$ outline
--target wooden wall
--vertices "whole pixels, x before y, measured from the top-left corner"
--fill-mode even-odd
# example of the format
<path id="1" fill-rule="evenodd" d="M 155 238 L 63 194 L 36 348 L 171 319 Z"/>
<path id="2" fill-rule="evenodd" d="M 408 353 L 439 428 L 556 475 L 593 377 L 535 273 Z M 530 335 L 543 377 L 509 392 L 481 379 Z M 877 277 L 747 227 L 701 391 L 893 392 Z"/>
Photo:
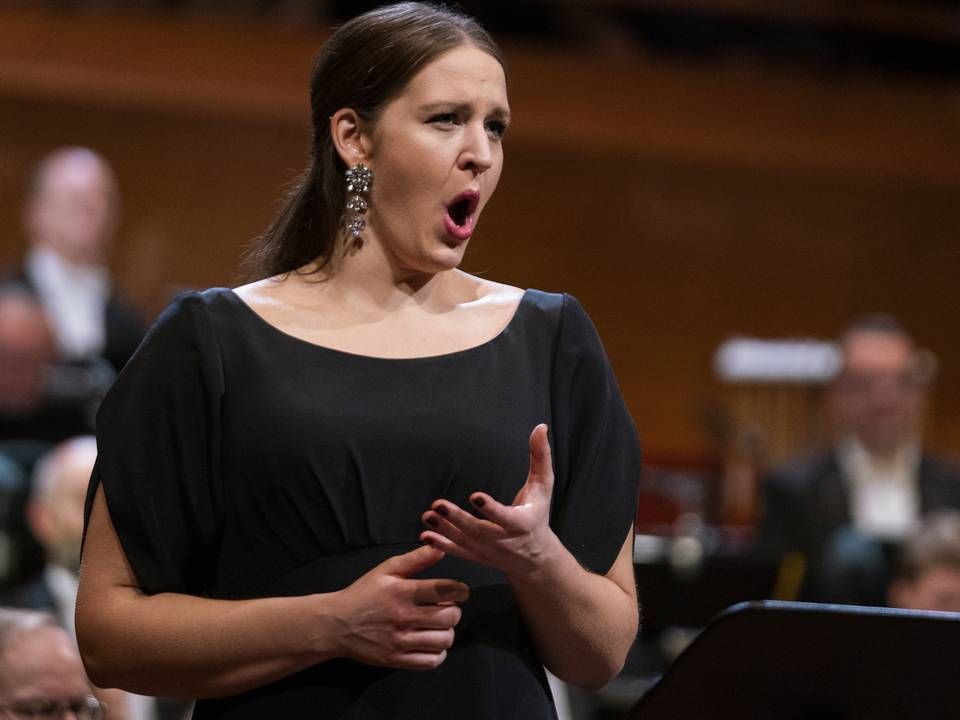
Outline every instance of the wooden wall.
<path id="1" fill-rule="evenodd" d="M 507 164 L 497 196 L 487 209 L 466 261 L 466 269 L 519 285 L 570 291 L 581 298 L 600 329 L 651 458 L 699 458 L 709 447 L 698 416 L 716 394 L 711 371 L 711 352 L 729 334 L 833 336 L 853 315 L 878 309 L 895 312 L 942 361 L 931 440 L 940 449 L 960 453 L 960 100 L 960 87 L 898 78 L 807 76 L 740 66 L 670 67 L 623 55 L 575 57 L 560 52 L 507 47 L 515 124 L 506 143 Z M 0 263 L 13 262 L 22 252 L 18 212 L 28 168 L 48 150 L 64 143 L 92 145 L 117 167 L 124 197 L 124 224 L 112 261 L 119 282 L 147 313 L 154 313 L 180 287 L 235 283 L 238 253 L 268 223 L 286 184 L 302 166 L 307 149 L 306 77 L 322 36 L 233 24 L 210 25 L 132 15 L 61 15 L 0 8 Z"/>

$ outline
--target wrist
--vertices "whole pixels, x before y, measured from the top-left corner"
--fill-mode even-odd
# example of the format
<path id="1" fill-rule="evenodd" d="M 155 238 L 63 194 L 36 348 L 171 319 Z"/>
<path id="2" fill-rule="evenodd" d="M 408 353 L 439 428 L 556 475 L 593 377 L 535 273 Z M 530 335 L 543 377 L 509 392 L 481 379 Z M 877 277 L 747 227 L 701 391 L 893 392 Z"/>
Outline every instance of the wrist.
<path id="1" fill-rule="evenodd" d="M 527 555 L 521 568 L 506 573 L 511 584 L 520 583 L 548 583 L 552 581 L 562 565 L 565 556 L 570 556 L 568 552 L 554 532 L 548 527 L 546 532 L 534 551 Z"/>
<path id="2" fill-rule="evenodd" d="M 302 597 L 306 605 L 306 611 L 302 613 L 306 621 L 301 629 L 301 636 L 305 644 L 305 649 L 314 663 L 323 662 L 344 655 L 343 631 L 338 606 L 340 592 L 314 594 Z"/>

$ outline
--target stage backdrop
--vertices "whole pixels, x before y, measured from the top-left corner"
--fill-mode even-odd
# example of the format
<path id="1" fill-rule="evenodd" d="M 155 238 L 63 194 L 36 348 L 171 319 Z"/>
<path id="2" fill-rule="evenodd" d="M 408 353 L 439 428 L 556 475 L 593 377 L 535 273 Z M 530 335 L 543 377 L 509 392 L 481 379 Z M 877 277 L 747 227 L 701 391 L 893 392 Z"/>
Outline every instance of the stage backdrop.
<path id="1" fill-rule="evenodd" d="M 574 293 L 597 323 L 650 457 L 697 460 L 710 451 L 701 418 L 717 396 L 710 359 L 718 343 L 734 332 L 767 337 L 832 336 L 853 316 L 878 309 L 895 313 L 941 361 L 930 441 L 943 450 L 960 453 L 960 87 L 853 75 L 834 77 L 739 67 L 672 67 L 624 55 L 587 56 L 507 46 L 514 125 L 506 140 L 506 164 L 500 187 L 471 243 L 465 269 L 515 284 Z M 311 61 L 324 36 L 237 24 L 214 25 L 133 15 L 59 15 L 4 8 L 0 12 L 0 263 L 14 263 L 23 251 L 18 211 L 29 168 L 46 152 L 62 143 L 94 146 L 115 165 L 122 186 L 124 221 L 111 261 L 120 285 L 152 317 L 179 288 L 236 284 L 238 255 L 269 221 L 287 184 L 305 164 L 308 117 L 306 91 Z"/>

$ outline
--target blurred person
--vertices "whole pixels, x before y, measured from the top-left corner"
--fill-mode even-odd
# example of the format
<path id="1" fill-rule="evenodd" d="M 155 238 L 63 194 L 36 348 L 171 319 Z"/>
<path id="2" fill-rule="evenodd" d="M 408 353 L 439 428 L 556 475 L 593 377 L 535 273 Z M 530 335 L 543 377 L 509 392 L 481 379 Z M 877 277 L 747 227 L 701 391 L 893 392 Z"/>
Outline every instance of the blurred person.
<path id="1" fill-rule="evenodd" d="M 107 264 L 107 253 L 117 231 L 119 219 L 119 196 L 115 176 L 106 161 L 92 150 L 80 147 L 65 147 L 55 151 L 42 160 L 35 171 L 23 212 L 23 225 L 29 247 L 24 264 L 17 276 L 38 298 L 46 313 L 56 342 L 59 360 L 86 363 L 102 357 L 118 372 L 136 348 L 143 336 L 143 323 L 115 290 Z"/>
<path id="2" fill-rule="evenodd" d="M 0 475 L 0 587 L 7 587 L 23 582 L 38 572 L 43 563 L 43 552 L 26 526 L 24 513 L 29 487 L 29 480 L 36 462 L 56 442 L 92 430 L 92 407 L 85 398 L 69 399 L 56 393 L 55 344 L 44 313 L 37 300 L 19 283 L 0 282 L 0 458 L 3 471 Z"/>
<path id="3" fill-rule="evenodd" d="M 56 391 L 57 381 L 55 341 L 42 306 L 23 284 L 7 281 L 0 284 L 0 442 L 16 439 L 25 439 L 55 442 L 71 436 L 92 430 L 92 417 L 82 398 L 66 397 Z"/>
<path id="4" fill-rule="evenodd" d="M 45 389 L 46 371 L 55 358 L 54 340 L 42 308 L 23 286 L 8 283 L 0 287 L 0 417 L 7 418 L 31 416 L 41 404 Z"/>
<path id="5" fill-rule="evenodd" d="M 2 604 L 49 611 L 54 614 L 60 624 L 74 636 L 74 615 L 83 528 L 84 501 L 89 480 L 97 456 L 96 441 L 93 436 L 80 436 L 60 444 L 38 463 L 33 475 L 30 496 L 26 510 L 29 527 L 44 550 L 46 563 L 42 573 L 35 579 L 10 591 L 2 600 Z"/>
<path id="6" fill-rule="evenodd" d="M 103 707 L 88 681 L 76 646 L 66 631 L 57 625 L 52 616 L 43 612 L 0 608 L 0 718 L 20 719 L 37 718 L 72 718 L 76 720 L 100 720 L 105 717 Z"/>
<path id="7" fill-rule="evenodd" d="M 940 508 L 960 507 L 960 476 L 956 469 L 922 449 L 921 427 L 928 389 L 933 373 L 932 361 L 916 348 L 912 339 L 896 320 L 887 315 L 871 315 L 854 322 L 839 339 L 843 365 L 831 389 L 830 404 L 838 439 L 833 448 L 793 462 L 771 472 L 765 480 L 765 509 L 760 536 L 761 546 L 780 555 L 799 553 L 806 563 L 801 598 L 816 601 L 879 605 L 884 604 L 891 566 L 902 540 L 914 529 L 925 514 Z"/>
<path id="8" fill-rule="evenodd" d="M 903 608 L 936 611 L 960 612 L 960 511 L 939 511 L 930 515 L 921 526 L 906 542 L 901 556 L 897 574 L 890 586 L 888 594 L 890 606 Z"/>
<path id="9" fill-rule="evenodd" d="M 52 614 L 60 625 L 75 637 L 74 617 L 83 531 L 84 505 L 88 482 L 97 457 L 96 438 L 88 435 L 76 437 L 58 445 L 39 461 L 34 471 L 26 513 L 30 529 L 44 551 L 46 563 L 42 571 L 34 578 L 0 595 L 0 605 L 46 611 Z M 130 695 L 120 690 L 98 690 L 98 694 L 111 706 L 110 718 L 129 718 L 133 720 L 147 720 L 155 717 L 154 702 L 150 698 Z M 163 707 L 171 713 L 162 717 L 180 717 L 185 711 L 184 703 L 171 703 Z"/>

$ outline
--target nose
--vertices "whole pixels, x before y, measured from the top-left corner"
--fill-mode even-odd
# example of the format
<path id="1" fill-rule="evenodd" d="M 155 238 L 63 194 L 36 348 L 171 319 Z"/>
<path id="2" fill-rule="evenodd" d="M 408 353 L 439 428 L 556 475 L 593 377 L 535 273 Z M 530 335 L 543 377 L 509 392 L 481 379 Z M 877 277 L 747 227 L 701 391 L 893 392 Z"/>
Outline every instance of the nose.
<path id="1" fill-rule="evenodd" d="M 459 163 L 461 168 L 471 171 L 474 175 L 478 175 L 492 167 L 494 160 L 494 142 L 490 137 L 483 122 L 476 122 L 469 125 L 464 135 L 464 146 L 460 156 Z"/>

